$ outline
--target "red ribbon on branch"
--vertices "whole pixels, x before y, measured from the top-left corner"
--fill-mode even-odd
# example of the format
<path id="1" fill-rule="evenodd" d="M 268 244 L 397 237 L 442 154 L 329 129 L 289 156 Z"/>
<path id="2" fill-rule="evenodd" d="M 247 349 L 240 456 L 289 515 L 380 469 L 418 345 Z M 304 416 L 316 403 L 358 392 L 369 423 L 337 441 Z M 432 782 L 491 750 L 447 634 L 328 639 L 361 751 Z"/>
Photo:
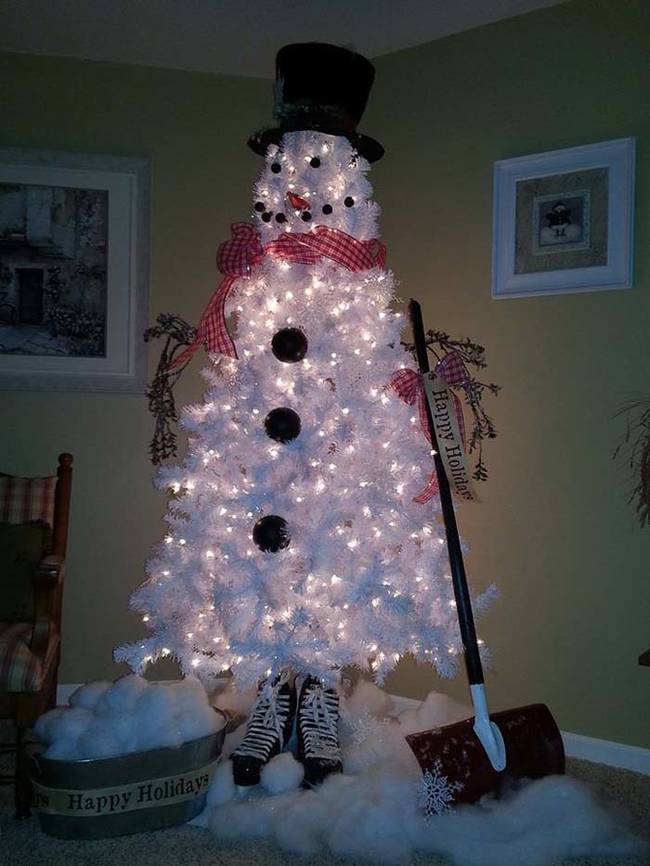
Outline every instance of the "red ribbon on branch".
<path id="1" fill-rule="evenodd" d="M 415 405 L 417 411 L 421 429 L 427 441 L 433 444 L 428 422 L 426 409 L 427 403 L 425 390 L 421 374 L 413 370 L 407 369 L 402 369 L 395 372 L 391 378 L 390 385 L 402 400 L 409 405 Z M 442 379 L 450 386 L 462 385 L 470 378 L 467 370 L 460 356 L 454 352 L 450 352 L 435 365 L 434 374 Z M 428 502 L 439 491 L 435 469 L 431 474 L 425 487 L 414 497 L 414 501 L 421 504 Z M 451 390 L 460 436 L 464 447 L 465 444 L 465 427 L 461 401 L 457 395 Z"/>
<path id="2" fill-rule="evenodd" d="M 226 326 L 225 313 L 225 304 L 237 280 L 249 277 L 252 269 L 267 255 L 293 263 L 313 264 L 326 257 L 354 272 L 385 266 L 386 250 L 383 244 L 377 239 L 361 241 L 342 231 L 324 226 L 318 226 L 308 233 L 285 232 L 280 238 L 263 245 L 254 226 L 249 223 L 238 223 L 231 226 L 232 238 L 219 246 L 217 254 L 217 266 L 224 278 L 214 293 L 200 319 L 194 341 L 168 366 L 168 372 L 187 363 L 202 344 L 210 352 L 237 358 L 235 344 Z"/>

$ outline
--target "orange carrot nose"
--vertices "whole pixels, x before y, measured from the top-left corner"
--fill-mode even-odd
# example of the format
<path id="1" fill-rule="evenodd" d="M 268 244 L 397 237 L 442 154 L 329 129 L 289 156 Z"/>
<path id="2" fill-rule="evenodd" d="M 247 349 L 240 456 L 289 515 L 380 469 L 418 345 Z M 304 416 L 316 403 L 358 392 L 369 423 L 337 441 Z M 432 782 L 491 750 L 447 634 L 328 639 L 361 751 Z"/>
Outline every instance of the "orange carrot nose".
<path id="1" fill-rule="evenodd" d="M 289 191 L 287 193 L 287 197 L 293 209 L 303 211 L 308 210 L 310 206 L 308 201 L 293 193 Z"/>

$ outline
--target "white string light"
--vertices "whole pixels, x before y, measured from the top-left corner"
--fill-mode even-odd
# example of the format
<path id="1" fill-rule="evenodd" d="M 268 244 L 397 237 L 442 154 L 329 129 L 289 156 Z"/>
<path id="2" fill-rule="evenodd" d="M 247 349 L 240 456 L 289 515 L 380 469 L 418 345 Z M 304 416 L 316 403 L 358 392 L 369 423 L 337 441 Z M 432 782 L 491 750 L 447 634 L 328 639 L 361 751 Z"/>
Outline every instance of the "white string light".
<path id="1" fill-rule="evenodd" d="M 326 678 L 334 668 L 349 664 L 371 666 L 379 680 L 409 651 L 417 658 L 434 661 L 445 676 L 452 671 L 458 655 L 457 626 L 442 532 L 431 506 L 419 506 L 412 498 L 431 471 L 431 448 L 422 435 L 416 411 L 399 400 L 388 384 L 394 371 L 415 367 L 400 345 L 402 317 L 388 308 L 394 296 L 392 275 L 378 267 L 354 272 L 327 259 L 305 264 L 268 256 L 253 265 L 249 279 L 235 281 L 226 314 L 236 310 L 236 359 L 212 357 L 206 369 L 207 391 L 202 402 L 185 410 L 183 417 L 190 439 L 185 465 L 163 470 L 161 485 L 173 493 L 167 516 L 168 531 L 148 562 L 148 579 L 133 598 L 150 636 L 126 649 L 124 658 L 139 669 L 161 655 L 174 654 L 184 671 L 208 678 L 230 668 L 242 685 L 272 674 L 289 662 Z M 282 149 L 269 156 L 254 195 L 274 217 L 264 222 L 258 209 L 253 216 L 263 245 L 292 232 L 303 236 L 321 223 L 337 227 L 361 241 L 377 238 L 377 213 L 363 158 L 352 161 L 348 139 L 309 131 L 286 134 Z M 290 544 L 276 553 L 259 550 L 253 529 L 261 518 L 274 514 L 287 520 Z M 300 418 L 300 434 L 286 443 L 269 438 L 265 421 L 272 408 L 291 408 Z M 286 327 L 299 328 L 307 338 L 306 353 L 294 363 L 274 356 L 273 336 Z M 310 223 L 286 201 L 289 188 L 310 203 Z M 313 154 L 320 154 L 320 167 L 311 166 Z M 280 172 L 270 170 L 273 159 L 280 161 Z"/>

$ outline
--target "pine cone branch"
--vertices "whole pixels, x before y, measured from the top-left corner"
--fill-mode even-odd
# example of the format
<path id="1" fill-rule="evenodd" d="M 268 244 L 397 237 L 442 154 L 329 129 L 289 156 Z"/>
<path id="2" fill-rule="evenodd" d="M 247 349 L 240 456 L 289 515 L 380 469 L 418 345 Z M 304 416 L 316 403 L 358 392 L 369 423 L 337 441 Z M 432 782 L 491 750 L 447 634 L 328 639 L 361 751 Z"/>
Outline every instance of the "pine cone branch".
<path id="1" fill-rule="evenodd" d="M 155 324 L 144 332 L 144 342 L 149 342 L 153 339 L 165 338 L 155 375 L 147 389 L 148 407 L 155 420 L 154 433 L 149 446 L 150 457 L 153 464 L 157 465 L 177 454 L 177 437 L 172 425 L 178 421 L 178 413 L 175 403 L 173 388 L 188 363 L 170 372 L 169 366 L 181 351 L 195 340 L 196 329 L 180 317 L 173 314 L 159 314 Z"/>

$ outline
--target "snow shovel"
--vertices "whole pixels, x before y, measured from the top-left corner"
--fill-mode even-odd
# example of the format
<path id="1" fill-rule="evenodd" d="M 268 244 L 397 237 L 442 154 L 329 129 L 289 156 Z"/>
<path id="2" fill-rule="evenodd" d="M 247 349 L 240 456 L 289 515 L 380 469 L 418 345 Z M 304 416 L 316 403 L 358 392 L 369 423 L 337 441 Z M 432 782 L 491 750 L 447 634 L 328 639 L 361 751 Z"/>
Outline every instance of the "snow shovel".
<path id="1" fill-rule="evenodd" d="M 431 730 L 408 735 L 406 739 L 422 769 L 446 784 L 456 803 L 473 803 L 488 793 L 500 793 L 519 779 L 533 779 L 564 772 L 565 760 L 563 744 L 559 730 L 548 708 L 540 703 L 489 714 L 483 673 L 450 487 L 438 448 L 431 410 L 427 401 L 426 408 L 434 453 L 434 460 L 461 636 L 474 713 L 473 718 Z M 420 305 L 411 299 L 409 307 L 417 359 L 421 375 L 428 375 L 430 368 Z"/>

